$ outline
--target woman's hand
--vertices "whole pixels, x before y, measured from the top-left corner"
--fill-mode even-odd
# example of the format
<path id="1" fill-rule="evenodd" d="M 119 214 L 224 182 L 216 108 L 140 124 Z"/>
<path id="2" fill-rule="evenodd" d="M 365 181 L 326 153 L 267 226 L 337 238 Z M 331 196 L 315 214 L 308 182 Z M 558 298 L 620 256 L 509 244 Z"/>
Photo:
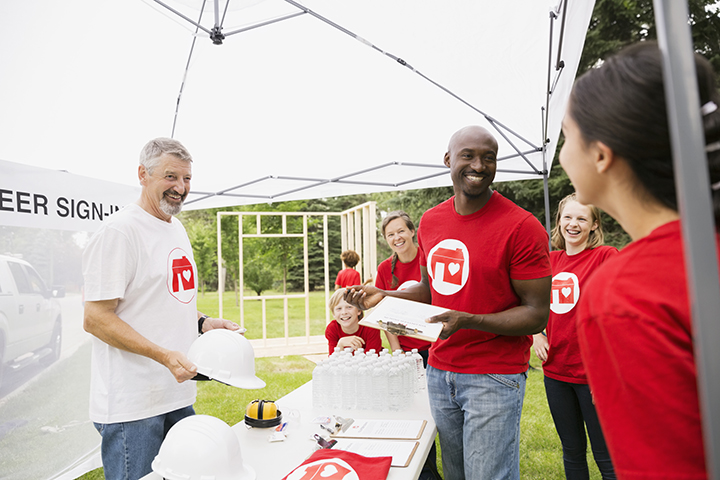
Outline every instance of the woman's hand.
<path id="1" fill-rule="evenodd" d="M 546 336 L 543 333 L 533 335 L 533 348 L 538 358 L 543 362 L 547 361 L 549 348 L 549 343 Z"/>

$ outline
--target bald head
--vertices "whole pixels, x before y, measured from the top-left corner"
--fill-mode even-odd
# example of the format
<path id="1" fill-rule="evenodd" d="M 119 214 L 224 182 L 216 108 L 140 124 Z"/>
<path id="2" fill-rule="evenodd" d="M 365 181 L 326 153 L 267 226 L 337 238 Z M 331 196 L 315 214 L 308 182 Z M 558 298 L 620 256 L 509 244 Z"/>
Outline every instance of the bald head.
<path id="1" fill-rule="evenodd" d="M 467 126 L 457 132 L 451 137 L 447 152 L 444 157 L 444 163 L 449 168 L 455 194 L 454 204 L 456 211 L 462 215 L 473 213 L 481 208 L 489 199 L 492 194 L 489 187 L 495 178 L 498 146 L 495 138 L 487 129 L 477 126 Z"/>
<path id="2" fill-rule="evenodd" d="M 497 141 L 493 135 L 486 129 L 480 126 L 475 125 L 471 125 L 462 128 L 453 134 L 448 145 L 448 153 L 452 152 L 455 147 L 459 144 L 466 140 L 472 139 L 479 140 L 489 140 L 494 147 L 496 152 L 498 147 Z"/>

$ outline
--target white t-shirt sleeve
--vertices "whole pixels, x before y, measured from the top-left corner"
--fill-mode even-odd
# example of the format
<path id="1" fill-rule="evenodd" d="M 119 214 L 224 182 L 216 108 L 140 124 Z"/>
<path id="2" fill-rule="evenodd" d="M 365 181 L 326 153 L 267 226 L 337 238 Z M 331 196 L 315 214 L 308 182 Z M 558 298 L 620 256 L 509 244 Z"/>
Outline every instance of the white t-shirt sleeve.
<path id="1" fill-rule="evenodd" d="M 137 257 L 126 235 L 114 228 L 104 228 L 92 237 L 83 254 L 83 273 L 85 285 L 85 301 L 92 301 L 116 299 L 124 298 L 127 286 L 133 279 L 136 269 Z"/>

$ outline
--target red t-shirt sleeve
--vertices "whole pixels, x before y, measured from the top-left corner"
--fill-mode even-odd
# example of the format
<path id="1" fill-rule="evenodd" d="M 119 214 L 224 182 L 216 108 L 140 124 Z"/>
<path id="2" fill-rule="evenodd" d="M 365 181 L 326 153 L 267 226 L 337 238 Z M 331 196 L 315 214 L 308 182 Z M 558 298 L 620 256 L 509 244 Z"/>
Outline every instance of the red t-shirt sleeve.
<path id="1" fill-rule="evenodd" d="M 510 264 L 510 278 L 517 280 L 528 280 L 546 277 L 551 275 L 552 271 L 550 266 L 548 238 L 547 233 L 539 222 L 532 216 L 528 216 L 524 221 L 517 237 Z"/>
<path id="2" fill-rule="evenodd" d="M 378 268 L 375 281 L 375 286 L 380 289 L 385 290 L 389 289 L 391 284 L 390 266 L 388 260 L 384 260 L 386 261 L 381 262 Z M 390 281 L 388 281 L 388 277 L 390 277 Z"/>
<path id="3" fill-rule="evenodd" d="M 328 342 L 329 354 L 331 355 L 336 347 L 340 337 L 338 333 L 340 327 L 334 319 L 327 326 L 325 331 L 325 335 Z"/>

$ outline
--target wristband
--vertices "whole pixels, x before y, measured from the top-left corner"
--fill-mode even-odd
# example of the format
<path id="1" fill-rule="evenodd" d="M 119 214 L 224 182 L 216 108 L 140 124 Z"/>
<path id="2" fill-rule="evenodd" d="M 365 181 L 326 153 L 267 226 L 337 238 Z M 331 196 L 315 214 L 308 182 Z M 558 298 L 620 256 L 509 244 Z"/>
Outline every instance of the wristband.
<path id="1" fill-rule="evenodd" d="M 198 320 L 198 333 L 201 334 L 203 333 L 203 326 L 204 322 L 207 318 L 211 318 L 207 315 L 202 315 Z"/>

